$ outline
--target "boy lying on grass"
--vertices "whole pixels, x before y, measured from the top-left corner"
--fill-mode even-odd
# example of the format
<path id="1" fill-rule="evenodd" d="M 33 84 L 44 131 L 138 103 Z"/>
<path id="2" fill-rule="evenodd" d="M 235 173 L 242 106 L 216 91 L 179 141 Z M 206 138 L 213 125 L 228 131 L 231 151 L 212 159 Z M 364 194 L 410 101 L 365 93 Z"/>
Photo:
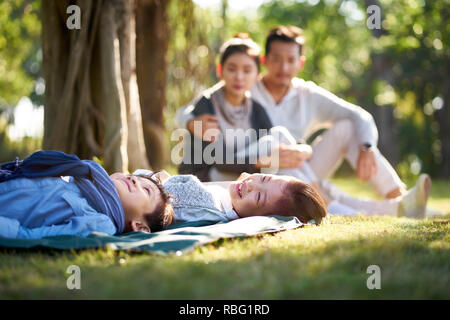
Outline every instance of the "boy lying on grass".
<path id="1" fill-rule="evenodd" d="M 95 231 L 111 235 L 134 231 L 148 232 L 161 230 L 172 222 L 173 210 L 168 200 L 168 196 L 159 183 L 150 176 L 132 176 L 116 173 L 109 176 L 99 163 L 88 160 L 81 160 L 75 156 L 56 151 L 38 151 L 24 160 L 3 164 L 0 168 L 0 237 L 36 239 L 49 236 L 66 235 L 78 235 L 85 236 Z"/>

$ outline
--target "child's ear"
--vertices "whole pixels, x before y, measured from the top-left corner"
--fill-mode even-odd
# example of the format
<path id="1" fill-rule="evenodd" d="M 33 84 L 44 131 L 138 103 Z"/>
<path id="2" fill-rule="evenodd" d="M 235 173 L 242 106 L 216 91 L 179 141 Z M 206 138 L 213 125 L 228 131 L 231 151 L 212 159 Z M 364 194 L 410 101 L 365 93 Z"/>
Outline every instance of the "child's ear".
<path id="1" fill-rule="evenodd" d="M 267 64 L 266 63 L 266 56 L 261 56 L 260 59 L 260 63 L 263 65 Z"/>
<path id="2" fill-rule="evenodd" d="M 299 61 L 300 65 L 300 69 L 301 71 L 304 67 L 306 61 L 306 57 L 305 56 L 301 56 L 300 59 L 300 63 Z"/>
<path id="3" fill-rule="evenodd" d="M 142 232 L 149 233 L 151 232 L 150 227 L 146 224 L 140 221 L 136 220 L 132 220 L 131 223 L 131 227 L 132 231 L 138 231 Z"/>
<path id="4" fill-rule="evenodd" d="M 222 76 L 222 66 L 220 63 L 216 65 L 216 74 L 217 78 L 221 78 Z"/>

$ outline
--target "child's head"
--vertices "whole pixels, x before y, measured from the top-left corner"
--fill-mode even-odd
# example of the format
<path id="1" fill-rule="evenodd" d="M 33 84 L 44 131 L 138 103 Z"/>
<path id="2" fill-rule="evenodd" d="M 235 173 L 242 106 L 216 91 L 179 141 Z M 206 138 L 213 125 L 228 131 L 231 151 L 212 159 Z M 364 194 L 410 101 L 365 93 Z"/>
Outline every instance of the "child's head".
<path id="1" fill-rule="evenodd" d="M 220 64 L 218 68 L 218 74 L 225 83 L 225 90 L 232 95 L 244 97 L 245 92 L 251 89 L 258 77 L 260 64 L 259 60 L 260 48 L 246 33 L 239 33 L 223 44 L 220 50 Z"/>
<path id="2" fill-rule="evenodd" d="M 143 176 L 126 175 L 122 173 L 115 173 L 110 176 L 115 185 L 121 201 L 125 216 L 125 227 L 124 232 L 136 231 L 153 232 L 161 230 L 170 224 L 173 218 L 173 209 L 168 200 L 169 196 L 164 190 L 159 182 L 149 176 L 141 175 Z"/>
<path id="3" fill-rule="evenodd" d="M 228 189 L 233 207 L 240 217 L 256 216 L 261 216 L 273 214 L 284 216 L 296 216 L 301 222 L 306 223 L 312 219 L 318 224 L 326 215 L 326 207 L 323 200 L 318 193 L 312 186 L 292 177 L 261 174 L 251 174 L 242 180 L 234 181 L 230 184 Z"/>

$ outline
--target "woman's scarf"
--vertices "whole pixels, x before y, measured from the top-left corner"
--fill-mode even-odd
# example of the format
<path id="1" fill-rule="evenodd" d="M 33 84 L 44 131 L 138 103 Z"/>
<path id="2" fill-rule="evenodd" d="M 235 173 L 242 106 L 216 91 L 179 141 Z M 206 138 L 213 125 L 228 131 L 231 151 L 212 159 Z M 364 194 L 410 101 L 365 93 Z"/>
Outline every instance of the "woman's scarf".
<path id="1" fill-rule="evenodd" d="M 218 118 L 221 130 L 230 129 L 242 129 L 246 130 L 251 128 L 250 115 L 251 115 L 252 107 L 251 99 L 246 95 L 243 101 L 243 104 L 239 106 L 233 106 L 226 101 L 225 96 L 225 87 L 224 83 L 220 83 L 214 87 L 215 90 L 211 93 L 211 100 Z"/>
<path id="2" fill-rule="evenodd" d="M 226 101 L 225 96 L 225 88 L 224 83 L 220 83 L 215 86 L 215 90 L 211 94 L 211 99 L 218 121 L 219 127 L 223 134 L 226 145 L 232 149 L 240 150 L 246 146 L 245 144 L 239 146 L 239 142 L 243 142 L 247 143 L 247 139 L 234 141 L 234 135 L 230 135 L 233 137 L 233 141 L 227 141 L 226 130 L 233 130 L 242 129 L 244 132 L 249 129 L 252 128 L 250 119 L 252 111 L 252 102 L 248 95 L 246 96 L 241 106 L 233 106 Z"/>
<path id="3" fill-rule="evenodd" d="M 34 153 L 22 161 L 18 160 L 0 165 L 0 183 L 17 178 L 34 178 L 49 177 L 72 176 L 75 183 L 89 203 L 96 211 L 106 214 L 114 223 L 119 233 L 124 232 L 125 221 L 125 217 L 122 205 L 114 183 L 102 166 L 94 161 L 88 160 L 80 160 L 76 155 L 69 155 L 62 152 L 50 150 L 51 151 L 39 151 Z"/>

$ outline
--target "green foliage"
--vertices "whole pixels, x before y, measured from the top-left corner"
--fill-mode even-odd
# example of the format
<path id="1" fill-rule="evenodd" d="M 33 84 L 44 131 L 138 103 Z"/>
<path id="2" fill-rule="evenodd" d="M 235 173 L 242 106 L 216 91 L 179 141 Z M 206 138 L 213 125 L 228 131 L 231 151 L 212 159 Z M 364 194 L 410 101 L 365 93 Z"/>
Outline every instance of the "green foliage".
<path id="1" fill-rule="evenodd" d="M 37 138 L 29 137 L 25 137 L 20 141 L 11 141 L 7 134 L 7 123 L 4 117 L 0 113 L 0 163 L 8 162 L 15 160 L 17 156 L 22 160 L 29 155 L 34 152 L 41 148 L 41 139 Z"/>
<path id="2" fill-rule="evenodd" d="M 13 160 L 18 156 L 22 159 L 34 151 L 40 148 L 41 142 L 39 138 L 26 137 L 21 141 L 11 141 L 7 135 L 8 123 L 13 121 L 14 107 L 23 96 L 29 97 L 35 105 L 42 105 L 45 86 L 42 77 L 42 55 L 40 39 L 41 28 L 40 15 L 41 1 L 21 0 L 0 0 L 0 118 L 0 163 Z"/>
<path id="3" fill-rule="evenodd" d="M 35 92 L 35 81 L 42 75 L 42 55 L 40 45 L 40 40 L 41 26 L 39 14 L 40 8 L 40 1 L 20 0 L 9 1 L 7 0 L 0 0 L 0 7 L 0 112 L 3 107 L 15 105 L 22 96 L 31 96 L 38 104 L 42 104 L 42 91 Z"/>

